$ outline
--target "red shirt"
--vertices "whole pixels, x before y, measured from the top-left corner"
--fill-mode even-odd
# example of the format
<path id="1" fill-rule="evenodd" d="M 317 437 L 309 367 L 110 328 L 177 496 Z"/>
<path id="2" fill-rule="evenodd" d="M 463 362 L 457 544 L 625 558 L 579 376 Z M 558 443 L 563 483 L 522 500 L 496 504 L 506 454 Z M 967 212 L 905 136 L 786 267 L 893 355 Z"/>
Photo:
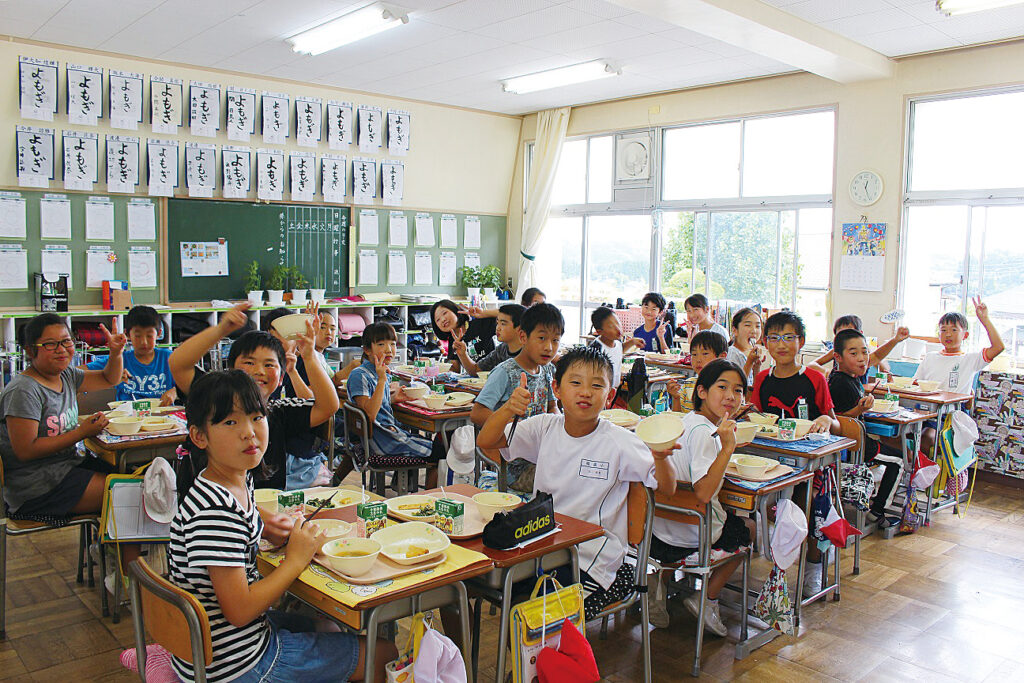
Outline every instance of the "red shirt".
<path id="1" fill-rule="evenodd" d="M 755 379 L 752 394 L 752 401 L 759 412 L 778 414 L 783 417 L 798 418 L 797 409 L 800 398 L 804 398 L 808 407 L 808 418 L 812 420 L 824 414 L 830 414 L 833 409 L 833 404 L 825 377 L 821 372 L 801 366 L 797 374 L 789 377 L 781 378 L 771 375 L 772 369 L 767 369 L 760 372 Z"/>

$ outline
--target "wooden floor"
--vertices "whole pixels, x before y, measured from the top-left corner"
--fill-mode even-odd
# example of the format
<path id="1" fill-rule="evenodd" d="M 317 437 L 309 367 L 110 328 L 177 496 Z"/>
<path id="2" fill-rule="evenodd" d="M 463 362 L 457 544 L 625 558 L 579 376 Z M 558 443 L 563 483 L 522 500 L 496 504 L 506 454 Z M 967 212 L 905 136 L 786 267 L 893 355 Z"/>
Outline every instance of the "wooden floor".
<path id="1" fill-rule="evenodd" d="M 723 616 L 732 629 L 728 640 L 711 636 L 705 643 L 702 678 L 708 680 L 771 681 L 1024 681 L 1024 498 L 1018 490 L 980 482 L 967 518 L 959 520 L 946 511 L 916 535 L 885 540 L 870 538 L 863 542 L 861 575 L 852 577 L 852 551 L 844 553 L 842 600 L 807 607 L 800 637 L 779 637 L 743 661 L 734 660 L 735 616 L 723 609 Z M 78 530 L 62 530 L 8 540 L 8 639 L 0 644 L 0 681 L 126 681 L 139 679 L 120 668 L 118 656 L 122 648 L 134 645 L 129 617 L 117 625 L 99 616 L 99 591 L 74 583 Z M 639 617 L 633 615 L 612 624 L 607 640 L 599 640 L 596 622 L 589 631 L 601 672 L 607 681 L 641 681 Z M 657 681 L 688 681 L 696 622 L 681 604 L 670 604 L 672 627 L 652 632 L 654 673 Z M 484 615 L 481 680 L 492 680 L 497 619 Z M 765 563 L 756 560 L 754 574 L 761 579 L 768 573 Z"/>

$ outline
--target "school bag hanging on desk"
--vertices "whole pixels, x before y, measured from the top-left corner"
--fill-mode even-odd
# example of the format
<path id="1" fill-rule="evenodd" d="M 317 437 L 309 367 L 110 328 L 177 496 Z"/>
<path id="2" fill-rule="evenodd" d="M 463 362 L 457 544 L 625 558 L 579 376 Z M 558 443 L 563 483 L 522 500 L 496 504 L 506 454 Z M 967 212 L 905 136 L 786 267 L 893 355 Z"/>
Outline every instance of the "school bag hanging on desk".
<path id="1" fill-rule="evenodd" d="M 957 514 L 962 518 L 970 504 L 977 470 L 977 454 L 974 448 L 974 444 L 978 437 L 977 425 L 967 413 L 958 410 L 945 417 L 942 428 L 936 438 L 936 453 L 940 472 L 935 484 L 936 492 L 944 490 L 950 496 L 958 499 L 961 494 L 968 492 L 968 499 L 963 508 L 957 507 Z M 975 469 L 975 477 L 971 477 L 968 470 L 973 464 Z"/>
<path id="2" fill-rule="evenodd" d="M 637 358 L 634 362 L 629 374 L 626 379 L 627 385 L 627 395 L 626 402 L 629 410 L 639 415 L 646 401 L 647 394 L 648 376 L 645 362 L 643 358 Z"/>
<path id="3" fill-rule="evenodd" d="M 538 680 L 547 683 L 596 683 L 600 678 L 593 655 L 585 638 L 578 638 L 584 626 L 584 597 L 581 583 L 563 588 L 552 575 L 545 574 L 538 579 L 529 600 L 517 605 L 512 609 L 511 620 L 513 667 L 513 683 L 533 683 Z M 545 584 L 550 581 L 555 590 L 549 590 Z M 575 640 L 568 629 L 576 629 Z M 563 648 L 563 636 L 566 640 Z M 545 653 L 549 648 L 553 652 Z"/>
<path id="4" fill-rule="evenodd" d="M 795 635 L 794 614 L 789 595 L 785 571 L 799 558 L 802 544 L 807 536 L 807 520 L 803 511 L 794 503 L 786 498 L 777 503 L 775 528 L 770 543 L 771 557 L 774 563 L 768 578 L 757 596 L 753 609 L 754 615 L 776 630 L 788 635 Z"/>

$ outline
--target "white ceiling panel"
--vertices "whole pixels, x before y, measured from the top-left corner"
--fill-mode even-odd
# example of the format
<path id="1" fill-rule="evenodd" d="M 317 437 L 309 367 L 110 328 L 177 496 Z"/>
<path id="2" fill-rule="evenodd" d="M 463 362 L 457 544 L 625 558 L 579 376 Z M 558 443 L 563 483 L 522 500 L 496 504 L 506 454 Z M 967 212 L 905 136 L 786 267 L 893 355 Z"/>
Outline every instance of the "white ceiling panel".
<path id="1" fill-rule="evenodd" d="M 699 32 L 609 0 L 390 0 L 409 11 L 410 23 L 312 58 L 294 53 L 284 38 L 369 4 L 366 0 L 0 0 L 0 32 L 25 38 L 281 78 L 510 113 L 521 113 L 552 107 L 793 71 L 793 67 L 739 42 L 726 43 Z M 889 57 L 1024 36 L 1024 7 L 1007 8 L 948 18 L 936 11 L 933 0 L 763 0 L 797 19 L 814 24 Z M 622 76 L 521 96 L 501 92 L 500 80 L 593 59 L 606 59 L 623 70 Z M 733 0 L 737 9 L 762 0 Z"/>

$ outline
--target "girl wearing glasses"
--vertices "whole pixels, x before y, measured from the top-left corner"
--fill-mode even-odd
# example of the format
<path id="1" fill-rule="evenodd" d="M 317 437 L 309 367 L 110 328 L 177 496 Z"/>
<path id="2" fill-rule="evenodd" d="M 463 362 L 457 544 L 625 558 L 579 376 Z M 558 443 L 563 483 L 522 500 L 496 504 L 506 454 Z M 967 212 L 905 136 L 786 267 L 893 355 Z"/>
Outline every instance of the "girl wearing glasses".
<path id="1" fill-rule="evenodd" d="M 76 452 L 76 443 L 102 431 L 109 421 L 101 412 L 79 421 L 77 393 L 110 388 L 121 381 L 123 352 L 126 336 L 118 332 L 115 319 L 113 334 L 101 325 L 111 356 L 104 370 L 84 370 L 73 367 L 74 341 L 63 318 L 53 313 L 45 313 L 32 318 L 22 329 L 22 348 L 30 364 L 27 370 L 13 378 L 0 395 L 0 455 L 2 459 L 4 480 L 3 495 L 12 517 L 41 521 L 100 511 L 107 474 L 114 470 L 93 456 L 84 458 Z"/>

